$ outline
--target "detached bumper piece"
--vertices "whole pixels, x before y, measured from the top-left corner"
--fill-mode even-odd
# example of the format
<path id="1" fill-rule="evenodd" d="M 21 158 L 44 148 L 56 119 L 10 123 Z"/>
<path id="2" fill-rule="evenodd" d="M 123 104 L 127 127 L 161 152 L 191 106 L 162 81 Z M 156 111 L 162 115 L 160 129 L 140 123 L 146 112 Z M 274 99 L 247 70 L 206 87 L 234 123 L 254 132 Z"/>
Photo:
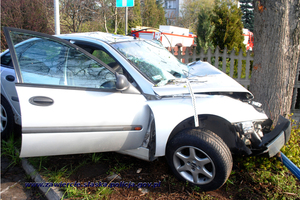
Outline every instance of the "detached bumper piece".
<path id="1" fill-rule="evenodd" d="M 290 121 L 282 116 L 279 116 L 279 118 L 276 127 L 270 132 L 266 134 L 262 137 L 262 142 L 258 146 L 262 148 L 265 147 L 268 148 L 263 152 L 261 153 L 268 153 L 269 157 L 272 157 L 276 155 L 280 150 L 288 141 L 290 137 L 291 131 L 291 126 Z"/>

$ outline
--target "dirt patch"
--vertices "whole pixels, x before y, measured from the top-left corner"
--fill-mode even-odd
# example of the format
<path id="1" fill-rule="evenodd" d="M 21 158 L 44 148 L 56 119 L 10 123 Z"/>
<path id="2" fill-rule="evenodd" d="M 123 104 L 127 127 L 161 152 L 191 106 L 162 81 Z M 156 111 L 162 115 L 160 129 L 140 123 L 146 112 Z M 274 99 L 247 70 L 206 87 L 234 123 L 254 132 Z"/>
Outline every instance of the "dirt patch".
<path id="1" fill-rule="evenodd" d="M 71 181 L 75 181 L 82 180 L 87 181 L 91 180 L 98 179 L 109 170 L 109 168 L 107 164 L 103 163 L 99 164 L 88 164 L 81 167 L 76 170 L 76 172 L 70 176 L 69 180 Z"/>
<path id="2" fill-rule="evenodd" d="M 133 157 L 115 153 L 103 153 L 95 155 L 100 157 L 97 162 L 93 161 L 92 154 L 86 154 L 63 156 L 58 156 L 48 157 L 48 161 L 42 165 L 50 171 L 56 171 L 61 168 L 67 169 L 68 172 L 74 170 L 70 177 L 65 179 L 66 182 L 79 182 L 82 186 L 86 183 L 109 183 L 113 182 L 122 186 L 120 187 L 111 187 L 112 194 L 108 194 L 110 199 L 218 199 L 222 200 L 233 199 L 266 199 L 266 193 L 270 193 L 271 186 L 262 184 L 255 182 L 251 176 L 242 168 L 240 162 L 234 161 L 233 170 L 229 180 L 218 190 L 207 192 L 202 191 L 200 188 L 191 186 L 184 182 L 179 181 L 172 173 L 164 157 L 158 159 L 152 162 L 144 161 Z M 85 193 L 92 195 L 99 192 L 99 188 L 95 187 L 79 187 L 78 190 L 85 190 Z M 141 188 L 124 186 L 124 183 L 147 184 L 151 183 L 153 185 Z M 110 180 L 108 177 L 114 175 L 119 175 L 121 179 Z M 77 196 L 72 199 L 78 199 Z M 155 188 L 153 186 L 156 182 Z"/>

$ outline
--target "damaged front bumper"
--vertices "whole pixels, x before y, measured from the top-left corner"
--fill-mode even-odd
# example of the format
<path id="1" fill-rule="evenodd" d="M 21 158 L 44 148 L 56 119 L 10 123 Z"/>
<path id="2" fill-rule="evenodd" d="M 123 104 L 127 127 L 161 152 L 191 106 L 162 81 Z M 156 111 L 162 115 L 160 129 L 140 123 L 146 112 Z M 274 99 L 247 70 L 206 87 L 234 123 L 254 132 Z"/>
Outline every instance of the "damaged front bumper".
<path id="1" fill-rule="evenodd" d="M 240 138 L 244 143 L 244 149 L 248 155 L 268 153 L 269 157 L 275 156 L 280 150 L 288 141 L 290 137 L 291 131 L 291 126 L 290 121 L 282 116 L 279 117 L 276 127 L 271 131 L 263 131 L 263 127 L 270 127 L 272 123 L 271 119 L 261 123 L 250 122 L 236 123 L 236 129 L 238 133 Z"/>
<path id="2" fill-rule="evenodd" d="M 291 126 L 290 121 L 282 116 L 279 116 L 279 118 L 276 127 L 270 132 L 264 135 L 264 137 L 262 137 L 262 141 L 260 145 L 260 147 L 264 147 L 264 145 L 267 149 L 262 153 L 268 153 L 269 157 L 272 157 L 276 155 L 280 150 L 288 141 L 290 137 L 291 131 Z"/>

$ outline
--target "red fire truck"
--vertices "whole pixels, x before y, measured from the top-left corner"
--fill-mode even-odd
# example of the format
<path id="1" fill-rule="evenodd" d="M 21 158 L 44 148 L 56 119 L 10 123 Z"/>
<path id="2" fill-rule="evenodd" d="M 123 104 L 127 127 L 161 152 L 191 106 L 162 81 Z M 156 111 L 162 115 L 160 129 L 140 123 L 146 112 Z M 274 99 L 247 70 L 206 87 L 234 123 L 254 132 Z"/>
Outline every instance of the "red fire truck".
<path id="1" fill-rule="evenodd" d="M 160 40 L 164 47 L 175 47 L 177 43 L 178 44 L 182 44 L 182 46 L 187 47 L 191 47 L 194 43 L 194 38 L 197 37 L 197 36 L 189 32 L 189 29 L 173 26 L 169 26 L 161 25 L 160 24 L 159 29 L 155 29 L 147 27 L 137 27 L 132 29 L 131 31 L 131 35 L 142 38 L 147 39 L 155 39 Z"/>
<path id="2" fill-rule="evenodd" d="M 160 25 L 158 30 L 156 29 L 148 27 L 143 27 L 139 26 L 135 28 L 132 28 L 131 33 L 131 35 L 142 38 L 147 39 L 155 39 L 160 40 L 164 47 L 175 47 L 177 43 L 178 44 L 182 44 L 183 47 L 189 47 L 193 45 L 194 44 L 194 40 L 197 36 L 189 32 L 189 29 L 173 26 Z M 243 29 L 244 42 L 243 42 L 246 46 L 246 50 L 249 51 L 247 50 L 253 51 L 254 41 L 253 33 L 247 29 Z"/>
<path id="3" fill-rule="evenodd" d="M 243 29 L 244 43 L 246 45 L 246 49 L 248 52 L 248 50 L 252 51 L 254 46 L 254 40 L 253 33 L 247 29 Z"/>

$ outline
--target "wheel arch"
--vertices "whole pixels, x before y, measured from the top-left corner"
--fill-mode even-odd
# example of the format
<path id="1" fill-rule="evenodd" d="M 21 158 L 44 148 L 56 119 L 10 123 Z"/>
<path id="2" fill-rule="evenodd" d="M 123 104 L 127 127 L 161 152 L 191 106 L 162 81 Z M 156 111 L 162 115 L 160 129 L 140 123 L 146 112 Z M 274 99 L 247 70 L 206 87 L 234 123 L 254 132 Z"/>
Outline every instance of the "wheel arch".
<path id="1" fill-rule="evenodd" d="M 219 116 L 208 114 L 204 114 L 202 115 L 198 115 L 199 123 L 199 128 L 200 128 L 212 131 L 222 139 L 228 147 L 232 153 L 243 153 L 250 154 L 251 152 L 250 150 L 239 137 L 236 132 L 234 126 L 227 120 Z M 190 129 L 195 128 L 194 121 L 194 117 L 189 117 L 181 122 L 174 128 L 169 136 L 168 141 L 168 142 L 175 136 L 183 130 L 186 129 Z"/>

